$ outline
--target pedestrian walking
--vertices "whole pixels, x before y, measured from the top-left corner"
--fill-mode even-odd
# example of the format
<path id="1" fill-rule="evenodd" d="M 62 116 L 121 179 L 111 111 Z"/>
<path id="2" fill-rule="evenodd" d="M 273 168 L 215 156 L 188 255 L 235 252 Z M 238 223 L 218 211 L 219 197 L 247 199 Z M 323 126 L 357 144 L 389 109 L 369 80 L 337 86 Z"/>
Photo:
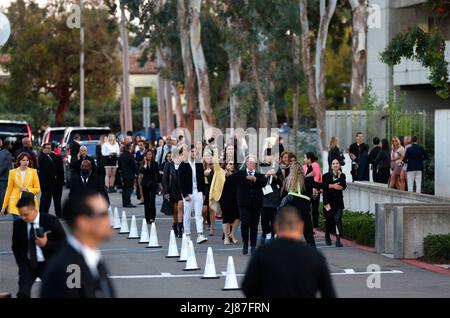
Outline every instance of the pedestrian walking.
<path id="1" fill-rule="evenodd" d="M 49 209 L 53 198 L 53 202 L 56 216 L 61 216 L 61 195 L 59 187 L 61 168 L 55 160 L 57 159 L 52 154 L 52 147 L 50 143 L 46 143 L 42 145 L 41 153 L 38 158 L 39 168 L 38 172 L 41 188 L 40 206 L 39 209 L 40 213 L 49 213 Z"/>
<path id="2" fill-rule="evenodd" d="M 36 208 L 34 194 L 27 192 L 23 192 L 16 205 L 19 212 L 20 218 L 14 221 L 13 226 L 12 245 L 12 249 L 18 268 L 18 298 L 31 298 L 31 289 L 37 277 L 42 279 L 45 268 L 48 262 L 54 254 L 56 254 L 64 242 L 66 236 L 62 227 L 57 218 L 47 213 L 40 213 Z"/>
<path id="3" fill-rule="evenodd" d="M 105 176 L 105 185 L 110 193 L 116 191 L 114 187 L 116 178 L 118 157 L 120 153 L 120 147 L 116 140 L 115 134 L 111 133 L 108 136 L 108 140 L 102 146 L 101 153 L 104 158 Z"/>
<path id="4" fill-rule="evenodd" d="M 76 157 L 72 157 L 70 165 L 71 173 L 71 175 L 80 175 L 80 169 L 82 161 L 87 160 L 91 162 L 92 171 L 95 173 L 97 172 L 97 166 L 95 162 L 94 158 L 88 155 L 88 150 L 86 146 L 82 145 L 80 147 L 78 155 Z"/>
<path id="5" fill-rule="evenodd" d="M 250 155 L 246 157 L 244 162 L 245 168 L 238 171 L 228 177 L 235 184 L 237 191 L 237 200 L 241 224 L 241 232 L 243 244 L 243 248 L 242 251 L 244 255 L 248 254 L 249 241 L 250 241 L 251 253 L 255 253 L 257 242 L 257 235 L 261 212 L 263 197 L 262 189 L 266 184 L 266 179 L 264 175 L 256 171 L 257 164 L 256 156 Z"/>
<path id="6" fill-rule="evenodd" d="M 203 218 L 205 223 L 209 226 L 209 236 L 214 236 L 215 213 L 214 209 L 210 205 L 210 189 L 215 170 L 214 169 L 213 158 L 211 154 L 205 152 L 203 158 L 203 166 L 205 177 L 205 194 L 204 192 L 205 198 L 203 203 L 202 212 Z"/>
<path id="7" fill-rule="evenodd" d="M 184 148 L 180 148 L 178 157 L 174 159 L 171 152 L 167 154 L 167 161 L 164 167 L 162 182 L 162 191 L 164 199 L 170 202 L 172 209 L 173 226 L 172 227 L 175 233 L 178 238 L 182 238 L 183 230 L 183 203 L 182 196 L 180 191 L 179 182 L 178 170 L 181 162 L 180 155 L 181 157 Z"/>
<path id="8" fill-rule="evenodd" d="M 393 137 L 391 141 L 391 168 L 392 172 L 390 182 L 389 188 L 395 188 L 399 190 L 405 187 L 400 179 L 400 177 L 403 165 L 403 160 L 405 153 L 404 149 L 402 146 L 398 137 Z"/>
<path id="9" fill-rule="evenodd" d="M 99 139 L 99 143 L 97 144 L 95 149 L 97 164 L 97 175 L 99 178 L 103 178 L 103 182 L 104 184 L 105 176 L 105 164 L 106 158 L 105 158 L 102 153 L 102 149 L 103 145 L 107 142 L 108 135 L 101 135 Z"/>
<path id="10" fill-rule="evenodd" d="M 139 170 L 139 183 L 142 190 L 142 196 L 144 203 L 145 218 L 148 223 L 154 223 L 156 216 L 156 208 L 155 203 L 156 193 L 158 189 L 158 177 L 159 171 L 158 166 L 154 159 L 154 155 L 152 150 L 146 150 L 144 155 L 143 164 Z"/>
<path id="11" fill-rule="evenodd" d="M 364 143 L 364 136 L 362 132 L 358 132 L 356 135 L 356 142 L 350 145 L 349 150 L 350 157 L 352 161 L 351 172 L 353 181 L 357 181 L 366 180 L 368 181 L 368 154 L 369 146 Z"/>
<path id="12" fill-rule="evenodd" d="M 314 182 L 318 183 L 322 183 L 322 171 L 320 165 L 317 161 L 318 159 L 313 152 L 307 152 L 305 155 L 305 163 L 303 167 L 305 174 L 305 178 L 313 178 Z M 319 228 L 319 208 L 321 192 L 321 189 L 313 188 L 311 195 L 311 208 L 313 224 L 313 228 Z"/>
<path id="13" fill-rule="evenodd" d="M 132 208 L 137 207 L 131 203 L 131 195 L 133 191 L 133 187 L 136 176 L 139 174 L 139 170 L 135 161 L 134 157 L 131 152 L 132 152 L 132 144 L 130 143 L 125 144 L 123 153 L 119 156 L 118 163 L 119 172 L 122 179 L 122 204 L 124 208 Z"/>
<path id="14" fill-rule="evenodd" d="M 75 196 L 71 197 L 64 203 L 63 210 L 71 234 L 67 239 L 67 243 L 50 260 L 43 274 L 40 298 L 115 298 L 115 292 L 112 284 L 108 276 L 108 272 L 100 250 L 101 244 L 112 237 L 113 233 L 110 223 L 108 211 L 108 204 L 104 197 L 95 192 L 79 192 Z M 75 269 L 78 274 L 78 286 L 69 283 Z"/>
<path id="15" fill-rule="evenodd" d="M 38 174 L 36 169 L 33 169 L 32 157 L 26 151 L 17 156 L 15 165 L 17 168 L 10 170 L 8 177 L 8 183 L 3 203 L 1 212 L 5 214 L 8 213 L 12 215 L 14 220 L 19 218 L 19 212 L 16 206 L 17 203 L 21 197 L 23 192 L 29 192 L 36 196 L 41 190 Z M 34 198 L 36 209 L 39 208 L 37 197 Z"/>
<path id="16" fill-rule="evenodd" d="M 286 181 L 286 188 L 289 194 L 280 202 L 280 207 L 291 205 L 295 207 L 299 212 L 304 222 L 304 230 L 303 234 L 306 242 L 309 246 L 316 247 L 315 243 L 313 230 L 313 226 L 311 220 L 311 199 L 314 188 L 318 189 L 322 188 L 322 184 L 316 184 L 313 178 L 305 178 L 303 166 L 297 161 L 290 166 L 290 173 Z"/>
<path id="17" fill-rule="evenodd" d="M 17 157 L 22 153 L 27 153 L 29 156 L 32 163 L 32 167 L 36 169 L 37 169 L 38 165 L 38 162 L 36 154 L 33 150 L 32 147 L 32 143 L 30 138 L 26 137 L 22 139 L 22 147 L 16 150 L 14 154 L 14 156 L 17 160 Z"/>
<path id="18" fill-rule="evenodd" d="M 372 178 L 373 182 L 377 183 L 379 182 L 378 177 L 378 173 L 377 164 L 375 163 L 375 159 L 376 159 L 381 150 L 381 146 L 379 137 L 374 137 L 373 140 L 374 147 L 370 150 L 368 160 L 371 165 L 372 174 Z"/>
<path id="19" fill-rule="evenodd" d="M 344 208 L 345 208 L 343 200 L 343 192 L 346 188 L 346 176 L 341 170 L 341 166 L 338 160 L 336 158 L 332 163 L 332 171 L 323 175 L 323 212 L 325 217 L 326 231 L 325 235 L 326 245 L 331 245 L 331 240 L 330 233 L 336 233 L 336 247 L 342 247 L 340 239 L 342 235 L 342 216 Z"/>
<path id="20" fill-rule="evenodd" d="M 203 166 L 202 162 L 196 162 L 197 155 L 195 146 L 191 145 L 190 153 L 188 159 L 182 162 L 178 170 L 179 176 L 179 183 L 180 189 L 183 199 L 183 203 L 184 211 L 183 216 L 184 230 L 187 236 L 191 234 L 190 228 L 191 214 L 191 210 L 194 209 L 197 233 L 197 238 L 196 242 L 199 244 L 206 242 L 208 240 L 203 233 L 203 226 L 202 207 L 205 198 L 203 194 L 205 190 L 205 178 Z"/>
<path id="21" fill-rule="evenodd" d="M 249 298 L 316 298 L 319 293 L 321 298 L 335 298 L 336 296 L 327 263 L 323 255 L 303 242 L 303 235 L 304 223 L 299 212 L 293 206 L 286 206 L 278 211 L 275 223 L 277 238 L 271 242 L 259 248 L 253 256 L 247 268 L 242 287 L 245 296 Z"/>
<path id="22" fill-rule="evenodd" d="M 0 138 L 0 203 L 3 204 L 3 202 L 5 195 L 7 187 L 8 180 L 9 170 L 13 168 L 13 164 L 12 157 L 11 153 L 5 148 L 3 146 L 3 142 Z"/>
<path id="23" fill-rule="evenodd" d="M 75 175 L 71 176 L 69 197 L 73 197 L 78 193 L 90 191 L 91 192 L 96 192 L 102 195 L 107 202 L 109 202 L 109 197 L 103 182 L 102 178 L 98 176 L 92 171 L 91 164 L 90 160 L 86 160 L 82 162 L 80 169 L 80 175 Z"/>
<path id="24" fill-rule="evenodd" d="M 71 160 L 73 160 L 77 158 L 80 148 L 81 144 L 80 146 L 81 137 L 80 134 L 76 133 L 75 133 L 73 137 L 73 140 L 68 143 L 68 145 L 67 145 L 70 151 Z"/>
<path id="25" fill-rule="evenodd" d="M 334 159 L 338 159 L 343 167 L 344 163 L 345 165 L 345 158 L 341 151 L 339 147 L 338 140 L 336 136 L 332 136 L 330 140 L 330 141 L 328 149 L 328 156 L 327 160 L 329 168 L 328 170 L 331 171 L 331 166 L 332 162 Z"/>

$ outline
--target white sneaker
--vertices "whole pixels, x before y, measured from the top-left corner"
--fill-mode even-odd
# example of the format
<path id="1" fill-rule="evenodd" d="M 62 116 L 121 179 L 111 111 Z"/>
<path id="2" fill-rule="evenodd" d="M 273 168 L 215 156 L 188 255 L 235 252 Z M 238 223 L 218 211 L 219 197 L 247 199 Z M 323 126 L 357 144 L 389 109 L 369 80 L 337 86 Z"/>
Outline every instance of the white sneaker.
<path id="1" fill-rule="evenodd" d="M 196 244 L 201 244 L 209 240 L 202 234 L 199 234 L 196 241 L 198 243 Z"/>

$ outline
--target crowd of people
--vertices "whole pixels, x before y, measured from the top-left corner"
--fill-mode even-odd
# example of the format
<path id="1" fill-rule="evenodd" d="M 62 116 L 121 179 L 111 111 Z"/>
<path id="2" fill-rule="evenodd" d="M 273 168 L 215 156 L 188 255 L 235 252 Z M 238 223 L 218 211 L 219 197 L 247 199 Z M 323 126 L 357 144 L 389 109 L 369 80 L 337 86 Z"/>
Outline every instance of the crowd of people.
<path id="1" fill-rule="evenodd" d="M 408 136 L 392 137 L 391 144 L 386 138 L 381 139 L 377 137 L 373 137 L 373 145 L 372 150 L 364 141 L 364 136 L 362 132 L 356 133 L 356 142 L 350 145 L 349 150 L 349 154 L 351 161 L 351 173 L 353 181 L 370 181 L 370 169 L 372 172 L 372 181 L 376 183 L 386 184 L 389 188 L 401 191 L 407 191 L 421 193 L 424 167 L 424 161 L 430 159 L 424 148 L 418 144 L 418 140 L 417 136 Z M 332 160 L 337 159 L 343 166 L 345 163 L 345 158 L 340 148 L 336 137 L 332 137 L 329 146 L 328 164 L 331 166 Z"/>

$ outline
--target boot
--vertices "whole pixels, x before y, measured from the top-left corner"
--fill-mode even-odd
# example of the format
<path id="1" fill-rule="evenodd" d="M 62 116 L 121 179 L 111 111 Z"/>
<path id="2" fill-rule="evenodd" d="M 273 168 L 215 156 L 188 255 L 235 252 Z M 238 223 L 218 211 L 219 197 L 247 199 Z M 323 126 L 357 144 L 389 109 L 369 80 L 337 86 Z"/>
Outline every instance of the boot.
<path id="1" fill-rule="evenodd" d="M 183 227 L 183 223 L 178 223 L 178 233 L 177 237 L 180 238 L 182 238 L 182 235 L 184 231 Z"/>
<path id="2" fill-rule="evenodd" d="M 325 242 L 327 246 L 330 246 L 332 244 L 331 240 L 330 235 L 331 234 L 327 233 L 325 235 Z"/>
<path id="3" fill-rule="evenodd" d="M 336 247 L 343 247 L 342 243 L 341 245 L 340 236 L 339 235 L 336 235 Z"/>
<path id="4" fill-rule="evenodd" d="M 178 225 L 177 223 L 173 223 L 172 228 L 174 231 L 176 238 L 178 235 Z"/>
<path id="5" fill-rule="evenodd" d="M 243 249 L 242 251 L 243 255 L 247 255 L 248 253 L 248 243 L 244 243 L 243 245 Z"/>

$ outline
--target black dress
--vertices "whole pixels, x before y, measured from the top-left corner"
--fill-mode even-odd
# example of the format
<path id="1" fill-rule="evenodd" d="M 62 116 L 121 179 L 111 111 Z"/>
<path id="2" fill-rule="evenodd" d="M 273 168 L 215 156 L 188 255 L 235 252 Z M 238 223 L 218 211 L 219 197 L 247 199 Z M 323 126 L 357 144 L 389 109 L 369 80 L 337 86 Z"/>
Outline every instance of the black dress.
<path id="1" fill-rule="evenodd" d="M 239 219 L 239 211 L 237 203 L 237 198 L 236 187 L 234 183 L 226 177 L 221 197 L 219 201 L 222 212 L 222 219 L 223 223 L 227 224 L 231 224 L 237 219 Z"/>
<path id="2" fill-rule="evenodd" d="M 153 160 L 150 165 L 144 166 L 141 167 L 139 172 L 143 175 L 142 182 L 142 188 L 144 200 L 145 219 L 149 222 L 155 219 L 156 215 L 156 211 L 155 202 L 159 171 L 157 163 Z"/>

